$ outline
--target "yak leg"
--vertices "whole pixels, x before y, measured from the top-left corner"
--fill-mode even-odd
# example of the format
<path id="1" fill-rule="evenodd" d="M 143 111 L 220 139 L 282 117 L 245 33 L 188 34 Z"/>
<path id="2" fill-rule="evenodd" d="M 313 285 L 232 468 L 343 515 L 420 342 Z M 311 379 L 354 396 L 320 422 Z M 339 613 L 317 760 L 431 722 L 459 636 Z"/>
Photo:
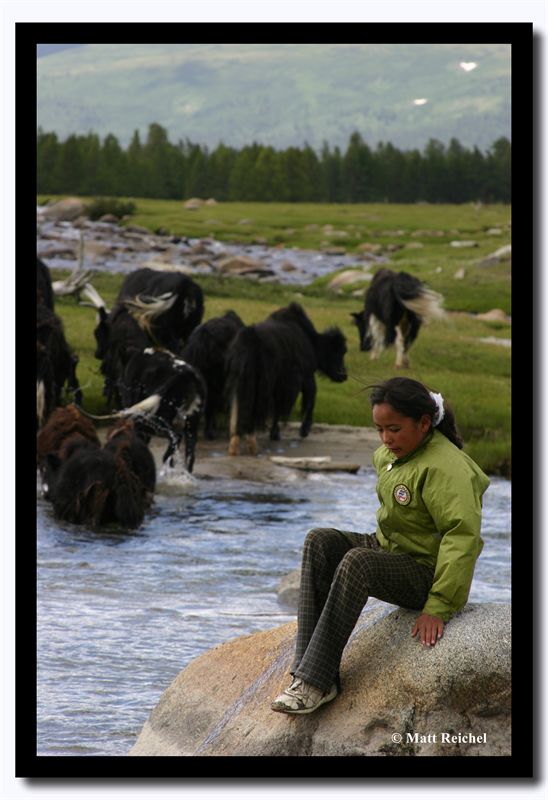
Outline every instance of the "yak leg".
<path id="1" fill-rule="evenodd" d="M 407 338 L 409 326 L 408 316 L 404 315 L 396 327 L 396 339 L 395 343 L 396 353 L 396 357 L 395 368 L 409 368 L 409 360 L 407 354 Z"/>
<path id="2" fill-rule="evenodd" d="M 276 414 L 273 419 L 270 431 L 270 439 L 274 441 L 280 441 L 280 431 L 279 420 Z"/>
<path id="3" fill-rule="evenodd" d="M 255 434 L 247 434 L 246 437 L 247 446 L 249 455 L 253 455 L 253 456 L 257 455 L 258 447 Z"/>
<path id="4" fill-rule="evenodd" d="M 314 376 L 312 375 L 305 380 L 302 387 L 302 409 L 300 433 L 301 437 L 305 438 L 309 434 L 312 424 L 313 411 L 316 397 L 316 384 Z"/>
<path id="5" fill-rule="evenodd" d="M 230 406 L 229 431 L 229 435 L 230 439 L 228 451 L 229 455 L 234 456 L 239 455 L 240 447 L 240 438 L 238 434 L 238 406 L 237 395 L 233 394 Z"/>
<path id="6" fill-rule="evenodd" d="M 375 315 L 371 314 L 369 322 L 369 328 L 372 340 L 372 347 L 370 359 L 374 360 L 378 358 L 384 349 L 385 345 L 386 331 L 386 327 Z"/>
<path id="7" fill-rule="evenodd" d="M 192 473 L 195 457 L 195 449 L 196 445 L 199 420 L 200 414 L 196 413 L 187 418 L 184 429 L 185 447 L 185 466 L 188 472 Z"/>

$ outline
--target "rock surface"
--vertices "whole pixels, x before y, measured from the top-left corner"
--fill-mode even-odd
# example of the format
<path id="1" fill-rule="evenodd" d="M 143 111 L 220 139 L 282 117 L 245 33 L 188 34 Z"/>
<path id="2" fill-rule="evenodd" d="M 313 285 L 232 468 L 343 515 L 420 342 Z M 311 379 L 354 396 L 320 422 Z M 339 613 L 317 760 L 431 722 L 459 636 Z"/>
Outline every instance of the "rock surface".
<path id="1" fill-rule="evenodd" d="M 60 221 L 71 221 L 75 220 L 86 213 L 86 208 L 84 203 L 81 199 L 73 197 L 69 197 L 47 205 L 42 212 L 43 216 L 49 219 Z"/>
<path id="2" fill-rule="evenodd" d="M 433 648 L 424 648 L 409 634 L 417 612 L 385 606 L 372 625 L 369 617 L 363 614 L 343 655 L 341 671 L 343 690 L 339 697 L 313 714 L 295 717 L 270 711 L 270 703 L 287 684 L 294 643 L 295 623 L 229 641 L 193 660 L 162 695 L 129 755 L 134 756 L 315 756 L 510 755 L 510 709 L 511 675 L 510 640 L 510 606 L 501 604 L 470 604 L 447 625 L 442 640 Z"/>

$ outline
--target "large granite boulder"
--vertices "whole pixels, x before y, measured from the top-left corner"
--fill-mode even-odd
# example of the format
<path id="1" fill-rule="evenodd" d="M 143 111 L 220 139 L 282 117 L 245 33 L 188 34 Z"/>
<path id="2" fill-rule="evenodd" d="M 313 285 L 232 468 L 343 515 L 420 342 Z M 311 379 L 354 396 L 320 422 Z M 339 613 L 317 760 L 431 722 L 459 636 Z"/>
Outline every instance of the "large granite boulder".
<path id="1" fill-rule="evenodd" d="M 509 755 L 511 675 L 510 642 L 510 605 L 499 604 L 470 604 L 447 625 L 443 637 L 434 648 L 423 647 L 410 633 L 417 612 L 398 609 L 373 622 L 363 614 L 343 655 L 341 672 L 343 691 L 334 701 L 310 715 L 292 716 L 271 711 L 270 703 L 287 684 L 294 643 L 295 623 L 226 642 L 197 658 L 184 669 L 163 694 L 128 755 L 135 756 L 314 756 Z"/>

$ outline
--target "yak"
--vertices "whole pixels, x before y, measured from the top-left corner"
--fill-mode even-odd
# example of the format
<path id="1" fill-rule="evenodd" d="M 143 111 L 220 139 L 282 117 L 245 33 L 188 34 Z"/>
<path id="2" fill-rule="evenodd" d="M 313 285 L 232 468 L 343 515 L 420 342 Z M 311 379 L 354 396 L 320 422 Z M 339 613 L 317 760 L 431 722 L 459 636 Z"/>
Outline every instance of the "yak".
<path id="1" fill-rule="evenodd" d="M 37 257 L 37 282 L 36 286 L 37 290 L 37 303 L 42 303 L 48 308 L 53 311 L 54 307 L 54 295 L 50 272 L 48 266 L 41 259 Z"/>
<path id="2" fill-rule="evenodd" d="M 141 524 L 146 510 L 150 507 L 155 486 L 155 463 L 147 445 L 137 436 L 130 421 L 124 421 L 108 432 L 106 444 L 102 447 L 91 423 L 74 407 L 56 410 L 39 435 L 39 456 L 41 465 L 43 495 L 51 501 L 57 518 L 73 523 L 90 525 L 94 527 L 115 523 L 132 529 Z"/>
<path id="3" fill-rule="evenodd" d="M 201 321 L 204 312 L 203 293 L 200 287 L 188 277 L 180 273 L 166 272 L 143 268 L 131 273 L 124 279 L 113 308 L 109 313 L 98 295 L 94 300 L 98 313 L 98 322 L 94 331 L 96 343 L 95 357 L 101 361 L 101 371 L 104 376 L 103 392 L 109 405 L 121 405 L 121 395 L 119 382 L 131 355 L 148 347 L 165 348 L 175 352 L 179 352 L 190 334 Z"/>
<path id="4" fill-rule="evenodd" d="M 192 472 L 194 462 L 199 423 L 205 404 L 207 393 L 206 385 L 200 372 L 170 351 L 150 348 L 132 354 L 122 374 L 120 384 L 123 409 L 107 418 L 130 418 L 134 420 L 136 429 L 147 442 L 153 434 L 169 439 L 169 443 L 163 457 L 163 461 L 173 463 L 173 457 L 183 439 L 185 443 L 184 461 L 188 473 Z"/>
<path id="5" fill-rule="evenodd" d="M 363 311 L 352 313 L 353 319 L 358 328 L 361 351 L 371 351 L 371 359 L 376 359 L 384 349 L 395 343 L 396 351 L 395 367 L 409 367 L 408 350 L 417 337 L 421 325 L 433 318 L 444 318 L 444 312 L 441 306 L 443 297 L 427 287 L 418 279 L 403 271 L 397 273 L 382 267 L 375 274 L 365 294 L 365 307 Z"/>
<path id="6" fill-rule="evenodd" d="M 204 310 L 203 291 L 191 278 L 179 272 L 160 271 L 147 268 L 140 268 L 129 274 L 124 280 L 117 296 L 117 304 L 124 306 L 138 322 L 142 329 L 146 331 L 153 346 L 162 347 L 178 352 L 191 333 L 202 321 Z"/>
<path id="7" fill-rule="evenodd" d="M 267 418 L 271 420 L 269 437 L 274 441 L 280 438 L 279 422 L 288 418 L 299 394 L 302 393 L 300 436 L 305 438 L 311 429 L 316 393 L 315 371 L 319 371 L 335 382 L 345 381 L 347 377 L 344 361 L 346 339 L 338 328 L 332 327 L 319 334 L 298 302 L 286 307 L 279 309 L 262 322 L 242 328 L 233 339 L 227 353 L 227 387 L 230 408 L 229 417 L 229 454 L 238 455 L 241 436 L 246 435 L 249 452 L 254 455 L 257 451 L 255 432 L 266 427 Z"/>
<path id="8" fill-rule="evenodd" d="M 76 374 L 76 369 L 78 362 L 78 357 L 69 346 L 66 339 L 62 322 L 55 312 L 42 302 L 38 302 L 37 307 L 37 428 L 43 425 L 54 408 L 60 405 L 65 387 L 75 402 L 80 403 L 82 399 L 82 394 Z"/>
<path id="9" fill-rule="evenodd" d="M 234 337 L 244 325 L 241 319 L 234 311 L 230 310 L 221 317 L 213 318 L 195 328 L 181 354 L 183 359 L 197 369 L 202 375 L 206 385 L 207 393 L 204 411 L 204 428 L 206 439 L 215 439 L 217 435 L 216 424 L 216 419 L 227 407 L 225 388 L 226 369 L 225 365 L 227 349 Z"/>

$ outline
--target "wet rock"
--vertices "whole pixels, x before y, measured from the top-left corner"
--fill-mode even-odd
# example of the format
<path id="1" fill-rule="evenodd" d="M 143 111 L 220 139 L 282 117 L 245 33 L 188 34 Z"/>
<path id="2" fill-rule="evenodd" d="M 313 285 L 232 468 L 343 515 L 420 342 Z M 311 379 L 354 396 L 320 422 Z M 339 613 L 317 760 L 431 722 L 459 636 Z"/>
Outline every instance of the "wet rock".
<path id="1" fill-rule="evenodd" d="M 402 609 L 379 608 L 380 619 L 371 624 L 367 614 L 363 613 L 345 650 L 341 666 L 342 694 L 314 714 L 293 717 L 271 711 L 270 703 L 288 684 L 296 627 L 294 622 L 270 630 L 228 641 L 192 661 L 164 692 L 128 755 L 133 756 L 379 756 L 408 755 L 499 756 L 511 753 L 511 617 L 509 604 L 470 604 L 446 625 L 443 637 L 434 648 L 423 647 L 410 633 L 418 612 Z"/>
<path id="2" fill-rule="evenodd" d="M 247 256 L 233 256 L 218 260 L 217 267 L 221 273 L 240 274 L 251 272 L 255 272 L 268 271 L 264 264 L 257 260 Z"/>
<path id="3" fill-rule="evenodd" d="M 56 245 L 40 246 L 37 249 L 38 256 L 42 258 L 54 258 L 52 257 L 72 259 L 77 258 L 78 244 L 71 245 L 70 243 L 60 243 Z"/>
<path id="4" fill-rule="evenodd" d="M 134 224 L 130 224 L 125 226 L 124 230 L 125 234 L 138 234 L 143 236 L 152 237 L 151 231 L 144 227 L 145 226 L 141 226 Z"/>
<path id="5" fill-rule="evenodd" d="M 299 568 L 294 570 L 282 578 L 277 588 L 277 594 L 278 600 L 281 604 L 292 608 L 297 609 L 299 597 L 301 569 Z"/>
<path id="6" fill-rule="evenodd" d="M 113 249 L 109 244 L 95 240 L 86 240 L 84 243 L 84 252 L 85 258 L 93 261 L 98 260 L 112 253 Z"/>

